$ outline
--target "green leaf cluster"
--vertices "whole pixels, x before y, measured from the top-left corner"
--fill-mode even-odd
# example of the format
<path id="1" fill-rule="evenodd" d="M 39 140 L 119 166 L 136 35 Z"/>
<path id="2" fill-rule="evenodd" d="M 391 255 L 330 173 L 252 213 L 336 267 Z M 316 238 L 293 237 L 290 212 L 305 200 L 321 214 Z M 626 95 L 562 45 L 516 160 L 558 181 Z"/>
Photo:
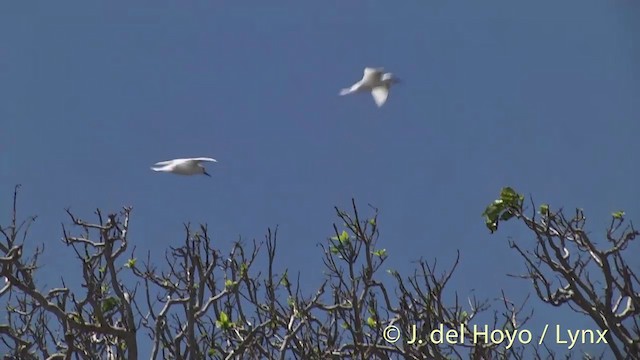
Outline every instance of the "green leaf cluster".
<path id="1" fill-rule="evenodd" d="M 349 246 L 351 238 L 347 231 L 343 230 L 341 234 L 339 236 L 335 236 L 331 237 L 332 242 L 337 243 L 337 244 L 330 247 L 330 251 L 334 254 L 338 254 L 341 250 L 343 250 L 348 244 Z"/>
<path id="2" fill-rule="evenodd" d="M 512 187 L 503 187 L 499 198 L 495 200 L 489 205 L 486 208 L 482 215 L 485 217 L 485 224 L 492 234 L 497 230 L 499 221 L 507 221 L 514 217 L 516 213 L 521 211 L 524 200 L 524 196 L 518 193 Z"/>
<path id="3" fill-rule="evenodd" d="M 235 325 L 231 321 L 229 317 L 224 311 L 220 312 L 219 318 L 215 323 L 217 328 L 225 329 L 225 330 L 229 329 Z"/>

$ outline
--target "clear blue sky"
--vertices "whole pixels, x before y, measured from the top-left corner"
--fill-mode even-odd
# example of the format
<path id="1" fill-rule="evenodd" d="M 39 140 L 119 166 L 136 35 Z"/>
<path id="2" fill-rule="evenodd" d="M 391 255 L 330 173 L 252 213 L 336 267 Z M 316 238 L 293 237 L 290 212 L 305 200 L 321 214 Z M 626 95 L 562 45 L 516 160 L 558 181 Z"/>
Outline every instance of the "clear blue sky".
<path id="1" fill-rule="evenodd" d="M 183 241 L 183 222 L 208 223 L 218 247 L 226 252 L 237 238 L 262 239 L 267 227 L 280 226 L 280 265 L 293 271 L 300 270 L 309 290 L 320 282 L 321 253 L 316 244 L 332 234 L 333 206 L 347 207 L 354 196 L 364 211 L 368 202 L 380 208 L 381 241 L 390 255 L 388 265 L 409 276 L 419 256 L 449 264 L 460 248 L 462 263 L 451 285 L 464 295 L 474 287 L 480 296 L 498 296 L 501 288 L 519 299 L 529 291 L 530 284 L 504 276 L 524 270 L 520 260 L 507 246 L 508 235 L 525 241 L 527 234 L 517 227 L 508 227 L 492 237 L 484 226 L 481 212 L 505 184 L 557 206 L 585 208 L 593 234 L 602 234 L 612 210 L 625 209 L 631 219 L 640 219 L 637 157 L 640 110 L 639 4 L 631 1 L 539 1 L 535 2 L 421 1 L 370 2 L 338 0 L 267 5 L 262 1 L 246 1 L 241 5 L 207 1 L 85 2 L 3 2 L 0 8 L 0 193 L 2 224 L 7 222 L 13 185 L 23 183 L 20 205 L 23 215 L 39 215 L 29 242 L 47 244 L 40 284 L 54 286 L 79 268 L 59 240 L 66 207 L 87 219 L 95 208 L 113 212 L 126 205 L 134 206 L 131 240 L 140 253 L 151 249 L 155 255 Z M 339 96 L 337 91 L 359 79 L 365 66 L 382 66 L 405 81 L 393 89 L 386 105 L 378 110 L 369 95 Z M 213 177 L 182 177 L 152 172 L 148 167 L 159 160 L 210 155 L 220 162 L 208 167 Z M 592 324 L 558 309 L 536 306 L 537 325 L 551 321 L 579 328 Z"/>

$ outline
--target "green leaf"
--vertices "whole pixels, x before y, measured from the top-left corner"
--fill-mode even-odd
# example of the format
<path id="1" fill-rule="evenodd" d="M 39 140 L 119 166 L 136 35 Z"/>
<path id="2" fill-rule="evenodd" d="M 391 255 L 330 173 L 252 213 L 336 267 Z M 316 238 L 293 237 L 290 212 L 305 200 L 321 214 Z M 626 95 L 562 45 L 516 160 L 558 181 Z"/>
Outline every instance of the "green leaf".
<path id="1" fill-rule="evenodd" d="M 228 316 L 225 312 L 221 311 L 218 320 L 216 320 L 216 327 L 225 329 L 229 328 L 231 324 Z"/>
<path id="2" fill-rule="evenodd" d="M 520 210 L 524 200 L 524 196 L 518 193 L 510 187 L 504 187 L 501 191 L 499 199 L 494 200 L 491 204 L 487 206 L 482 214 L 485 218 L 485 224 L 492 234 L 497 230 L 499 221 L 506 221 L 514 217 L 515 213 L 511 210 L 514 209 Z"/>
<path id="3" fill-rule="evenodd" d="M 227 279 L 225 282 L 225 287 L 229 289 L 233 287 L 235 284 L 231 279 Z"/>
<path id="4" fill-rule="evenodd" d="M 349 234 L 344 230 L 343 230 L 339 237 L 339 241 L 343 243 L 348 241 L 349 239 Z"/>
<path id="5" fill-rule="evenodd" d="M 492 209 L 493 205 L 491 205 L 484 211 L 483 215 L 485 218 L 485 226 L 489 229 L 491 233 L 493 233 L 497 230 L 498 224 L 498 216 L 499 212 L 497 213 Z"/>
<path id="6" fill-rule="evenodd" d="M 540 207 L 540 213 L 543 215 L 548 215 L 549 213 L 549 205 L 547 204 L 542 204 Z"/>
<path id="7" fill-rule="evenodd" d="M 613 212 L 612 215 L 614 219 L 622 219 L 624 217 L 625 213 L 624 211 L 615 211 L 617 212 Z"/>
<path id="8" fill-rule="evenodd" d="M 505 187 L 501 190 L 500 199 L 502 200 L 509 206 L 518 206 L 520 202 L 524 201 L 524 196 L 521 195 L 516 192 L 513 188 L 509 187 Z"/>
<path id="9" fill-rule="evenodd" d="M 498 203 L 494 202 L 488 206 L 487 207 L 483 213 L 483 215 L 484 215 L 497 218 L 498 217 L 500 212 L 504 210 L 504 205 L 502 202 Z"/>
<path id="10" fill-rule="evenodd" d="M 386 255 L 386 249 L 381 249 L 379 250 L 373 252 L 373 253 L 375 256 L 382 257 Z"/>
<path id="11" fill-rule="evenodd" d="M 107 312 L 113 309 L 119 304 L 119 300 L 117 298 L 113 297 L 107 297 L 102 303 L 101 308 L 103 312 Z"/>
<path id="12" fill-rule="evenodd" d="M 229 318 L 227 314 L 223 311 L 220 313 L 220 317 L 219 320 L 223 322 L 228 322 L 229 320 Z"/>
<path id="13" fill-rule="evenodd" d="M 370 225 L 374 226 L 376 225 L 376 221 L 373 217 L 372 219 L 369 219 L 368 222 Z"/>
<path id="14" fill-rule="evenodd" d="M 341 327 L 345 329 L 349 329 L 349 327 L 350 327 L 348 323 L 343 323 L 342 322 Z"/>
<path id="15" fill-rule="evenodd" d="M 330 252 L 334 254 L 338 254 L 339 252 L 339 248 L 335 246 L 331 246 L 330 248 Z"/>
<path id="16" fill-rule="evenodd" d="M 288 281 L 288 277 L 286 273 L 285 273 L 282 278 L 280 282 L 280 284 L 286 287 L 290 286 L 290 282 Z"/>
<path id="17" fill-rule="evenodd" d="M 515 215 L 510 211 L 504 211 L 500 217 L 500 220 L 503 221 L 507 221 L 513 217 Z"/>
<path id="18" fill-rule="evenodd" d="M 130 268 L 134 267 L 136 262 L 136 258 L 132 258 L 128 260 L 124 266 L 128 268 Z"/>
<path id="19" fill-rule="evenodd" d="M 492 234 L 497 228 L 497 224 L 500 214 L 504 210 L 504 205 L 502 201 L 496 200 L 500 202 L 498 203 L 494 202 L 488 206 L 482 214 L 485 218 L 485 223 L 491 232 Z"/>
<path id="20" fill-rule="evenodd" d="M 214 356 L 216 352 L 214 348 L 210 348 L 207 353 L 210 356 Z"/>
<path id="21" fill-rule="evenodd" d="M 367 321 L 367 325 L 372 328 L 376 327 L 377 323 L 373 317 L 368 317 Z"/>

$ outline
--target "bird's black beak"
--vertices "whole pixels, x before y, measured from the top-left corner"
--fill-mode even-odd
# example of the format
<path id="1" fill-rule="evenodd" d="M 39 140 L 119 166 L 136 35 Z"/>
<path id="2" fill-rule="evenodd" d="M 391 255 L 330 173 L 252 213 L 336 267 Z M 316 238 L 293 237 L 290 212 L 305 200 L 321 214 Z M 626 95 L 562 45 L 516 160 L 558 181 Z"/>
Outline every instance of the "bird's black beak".
<path id="1" fill-rule="evenodd" d="M 211 175 L 205 171 L 203 171 L 203 174 L 207 176 L 211 177 Z"/>

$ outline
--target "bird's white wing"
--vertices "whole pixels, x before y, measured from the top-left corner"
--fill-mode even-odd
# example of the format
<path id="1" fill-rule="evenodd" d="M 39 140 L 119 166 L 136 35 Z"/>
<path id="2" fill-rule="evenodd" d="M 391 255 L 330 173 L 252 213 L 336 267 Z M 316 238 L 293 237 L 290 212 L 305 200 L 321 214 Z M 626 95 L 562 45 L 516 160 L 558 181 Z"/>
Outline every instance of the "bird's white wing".
<path id="1" fill-rule="evenodd" d="M 389 89 L 385 86 L 380 86 L 373 88 L 371 92 L 374 100 L 377 106 L 380 107 L 385 103 L 388 97 Z"/>
<path id="2" fill-rule="evenodd" d="M 367 74 L 376 73 L 382 73 L 384 69 L 384 68 L 379 67 L 381 68 L 366 67 L 364 70 L 364 75 L 366 76 Z"/>
<path id="3" fill-rule="evenodd" d="M 346 95 L 350 94 L 352 92 L 351 88 L 344 88 L 340 90 L 339 95 L 343 96 Z"/>
<path id="4" fill-rule="evenodd" d="M 161 161 L 154 164 L 154 166 L 160 166 L 167 165 L 174 162 L 176 160 L 169 160 L 165 161 Z"/>
<path id="5" fill-rule="evenodd" d="M 364 70 L 362 82 L 366 82 L 378 79 L 382 76 L 383 68 L 378 68 L 366 67 Z"/>
<path id="6" fill-rule="evenodd" d="M 190 159 L 190 160 L 198 162 L 217 162 L 217 160 L 212 158 L 202 157 L 198 157 L 200 158 L 194 158 Z"/>

